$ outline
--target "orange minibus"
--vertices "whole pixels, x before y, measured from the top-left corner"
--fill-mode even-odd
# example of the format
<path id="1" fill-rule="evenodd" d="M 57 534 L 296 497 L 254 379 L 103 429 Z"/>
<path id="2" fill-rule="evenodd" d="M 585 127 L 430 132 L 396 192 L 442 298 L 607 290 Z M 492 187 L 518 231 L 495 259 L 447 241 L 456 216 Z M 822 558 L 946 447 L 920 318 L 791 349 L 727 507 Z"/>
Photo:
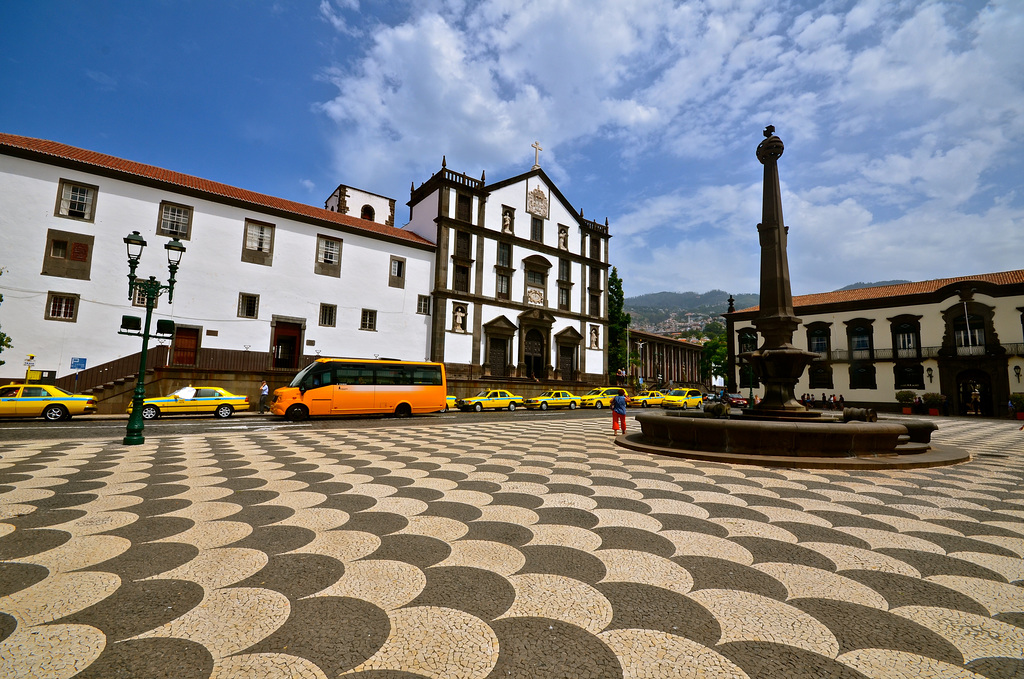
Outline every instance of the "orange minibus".
<path id="1" fill-rule="evenodd" d="M 271 412 L 294 421 L 303 420 L 311 416 L 378 414 L 394 414 L 402 416 L 443 410 L 446 404 L 447 387 L 443 363 L 415 362 L 385 359 L 318 358 L 299 372 L 287 386 L 275 390 L 271 404 Z"/>

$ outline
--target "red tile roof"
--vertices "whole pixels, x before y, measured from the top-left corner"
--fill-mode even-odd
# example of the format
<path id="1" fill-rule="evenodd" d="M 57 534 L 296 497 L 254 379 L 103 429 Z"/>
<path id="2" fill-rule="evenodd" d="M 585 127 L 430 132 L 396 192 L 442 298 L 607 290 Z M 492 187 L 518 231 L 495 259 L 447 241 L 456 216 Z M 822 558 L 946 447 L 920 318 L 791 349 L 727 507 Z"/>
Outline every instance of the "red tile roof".
<path id="1" fill-rule="evenodd" d="M 0 153 L 7 153 L 7 149 L 16 149 L 42 155 L 160 182 L 207 194 L 215 201 L 218 197 L 250 204 L 256 209 L 263 209 L 290 214 L 298 218 L 310 218 L 409 242 L 413 244 L 434 246 L 432 242 L 412 232 L 316 207 L 263 194 L 173 171 L 79 148 L 53 141 L 0 133 Z"/>
<path id="2" fill-rule="evenodd" d="M 938 279 L 919 282 L 863 288 L 797 296 L 793 298 L 794 308 L 798 308 L 839 303 L 864 301 L 931 293 L 951 284 L 968 281 L 977 281 L 1001 285 L 1024 284 L 1024 269 L 1003 272 Z M 742 313 L 759 310 L 758 305 L 736 311 Z"/>

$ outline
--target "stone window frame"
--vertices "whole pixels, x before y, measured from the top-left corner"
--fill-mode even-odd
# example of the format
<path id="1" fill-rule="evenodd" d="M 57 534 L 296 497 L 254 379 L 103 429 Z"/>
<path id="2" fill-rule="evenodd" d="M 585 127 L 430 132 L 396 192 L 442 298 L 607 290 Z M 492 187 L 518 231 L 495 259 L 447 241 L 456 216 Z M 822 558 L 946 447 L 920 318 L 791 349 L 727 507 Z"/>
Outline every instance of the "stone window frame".
<path id="1" fill-rule="evenodd" d="M 507 300 L 511 300 L 511 276 L 503 271 L 498 271 L 495 276 L 495 297 L 498 299 Z M 501 286 L 503 282 L 505 286 Z"/>
<path id="2" fill-rule="evenodd" d="M 314 274 L 340 278 L 341 273 L 341 265 L 343 249 L 343 239 L 323 234 L 317 234 L 317 238 L 314 268 Z M 337 244 L 336 257 L 336 262 L 332 262 L 326 261 L 329 257 L 327 245 L 329 243 Z"/>
<path id="3" fill-rule="evenodd" d="M 590 292 L 588 296 L 588 312 L 590 316 L 601 317 L 601 293 Z"/>
<path id="4" fill-rule="evenodd" d="M 377 330 L 377 309 L 361 309 L 360 324 L 359 330 L 365 331 L 376 332 Z"/>
<path id="5" fill-rule="evenodd" d="M 93 235 L 81 234 L 55 229 L 48 229 L 42 267 L 40 274 L 49 276 L 81 280 L 91 280 L 91 266 L 95 240 Z"/>
<path id="6" fill-rule="evenodd" d="M 849 356 L 851 361 L 873 361 L 875 349 L 873 319 L 857 318 L 845 322 Z M 855 338 L 866 338 L 867 347 L 855 348 Z"/>
<path id="7" fill-rule="evenodd" d="M 168 201 L 161 201 L 158 209 L 156 231 L 156 235 L 172 238 L 177 238 L 182 241 L 189 241 L 193 224 L 194 212 L 194 207 Z M 175 219 L 173 215 L 168 219 L 168 210 L 177 210 L 182 211 L 185 215 L 185 221 L 183 222 L 179 219 Z M 184 231 L 173 228 L 167 228 L 166 224 L 184 224 Z"/>
<path id="8" fill-rule="evenodd" d="M 822 354 L 821 360 L 830 360 L 832 349 L 832 341 L 831 324 L 826 322 L 818 321 L 807 324 L 806 329 L 807 347 L 810 352 Z M 822 339 L 823 337 L 825 341 L 825 351 L 819 352 L 813 348 L 814 343 L 814 339 Z"/>
<path id="9" fill-rule="evenodd" d="M 530 239 L 531 241 L 543 244 L 544 242 L 544 219 L 535 215 L 531 215 L 531 224 Z"/>
<path id="10" fill-rule="evenodd" d="M 560 280 L 558 286 L 558 310 L 571 311 L 571 287 Z"/>
<path id="11" fill-rule="evenodd" d="M 496 265 L 500 267 L 510 268 L 512 267 L 513 247 L 511 243 L 500 241 L 497 242 L 496 261 Z"/>
<path id="12" fill-rule="evenodd" d="M 98 186 L 75 180 L 60 178 L 54 211 L 54 216 L 63 218 L 93 223 L 95 220 L 96 208 L 98 200 Z M 72 193 L 75 188 L 86 191 L 85 205 L 87 210 L 72 210 L 72 206 L 80 202 L 72 200 Z M 83 214 L 72 214 L 79 211 Z"/>
<path id="13" fill-rule="evenodd" d="M 453 265 L 452 274 L 452 290 L 468 294 L 471 286 L 471 278 L 472 274 L 471 267 L 464 264 L 459 264 L 457 263 Z M 465 270 L 465 287 L 459 287 L 459 276 L 458 274 L 460 269 Z"/>
<path id="14" fill-rule="evenodd" d="M 457 191 L 455 201 L 455 219 L 461 221 L 472 224 L 473 222 L 472 216 L 473 197 L 469 194 Z"/>
<path id="15" fill-rule="evenodd" d="M 406 258 L 392 255 L 390 259 L 388 271 L 389 275 L 388 286 L 395 288 L 405 288 L 405 283 L 407 260 Z"/>
<path id="16" fill-rule="evenodd" d="M 246 218 L 244 222 L 241 257 L 241 261 L 267 266 L 272 266 L 274 247 L 274 242 L 276 238 L 276 226 L 271 223 Z M 269 242 L 264 249 L 264 244 L 257 242 L 260 238 L 249 237 L 257 228 L 266 230 Z"/>
<path id="17" fill-rule="evenodd" d="M 320 327 L 336 327 L 337 323 L 337 304 L 320 303 L 318 319 Z"/>
<path id="18" fill-rule="evenodd" d="M 373 207 L 368 204 L 364 204 L 360 209 L 360 219 L 368 221 L 375 221 L 375 211 Z"/>
<path id="19" fill-rule="evenodd" d="M 236 314 L 238 318 L 255 319 L 259 318 L 259 310 L 260 294 L 241 292 L 239 294 Z M 251 314 L 246 313 L 251 306 L 253 310 Z"/>
<path id="20" fill-rule="evenodd" d="M 44 319 L 49 320 L 76 323 L 80 307 L 81 296 L 75 293 L 52 291 L 48 291 L 44 313 Z M 64 306 L 70 301 L 71 309 L 69 314 Z M 64 300 L 65 304 L 57 306 L 58 300 Z"/>

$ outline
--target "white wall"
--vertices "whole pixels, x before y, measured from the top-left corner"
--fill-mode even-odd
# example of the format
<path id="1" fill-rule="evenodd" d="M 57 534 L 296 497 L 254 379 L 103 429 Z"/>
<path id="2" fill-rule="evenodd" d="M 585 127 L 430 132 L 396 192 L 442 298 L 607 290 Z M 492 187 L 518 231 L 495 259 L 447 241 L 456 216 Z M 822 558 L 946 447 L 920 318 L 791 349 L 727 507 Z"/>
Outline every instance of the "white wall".
<path id="1" fill-rule="evenodd" d="M 271 342 L 271 321 L 274 315 L 306 319 L 305 339 L 315 339 L 316 347 L 303 347 L 309 354 L 366 356 L 379 355 L 421 360 L 429 356 L 429 316 L 416 314 L 417 296 L 431 294 L 433 251 L 382 241 L 372 236 L 341 231 L 128 182 L 0 155 L 0 266 L 6 270 L 0 281 L 4 301 L 0 308 L 0 323 L 14 346 L 3 353 L 2 376 L 14 377 L 22 374 L 21 354 L 36 354 L 36 368 L 68 374 L 71 357 L 84 357 L 89 368 L 140 350 L 140 339 L 117 335 L 121 314 L 144 316 L 144 308 L 131 306 L 127 298 L 127 263 L 123 236 L 138 229 L 147 242 L 138 273 L 142 277 L 152 275 L 165 282 L 168 274 L 163 236 L 156 235 L 159 203 L 165 200 L 193 207 L 193 225 L 177 277 L 173 304 L 161 296 L 153 318 L 170 318 L 182 325 L 202 326 L 201 346 L 267 352 Z M 95 236 L 89 281 L 40 275 L 48 228 Z M 60 178 L 98 186 L 94 223 L 53 216 Z M 273 267 L 241 262 L 245 218 L 275 224 Z M 343 240 L 340 278 L 314 274 L 317 233 Z M 77 323 L 44 320 L 47 291 L 81 294 Z M 237 318 L 238 292 L 260 294 L 259 319 Z M 390 255 L 406 258 L 405 289 L 388 287 Z M 320 302 L 338 305 L 337 327 L 318 327 Z M 361 309 L 378 310 L 377 332 L 359 331 Z"/>

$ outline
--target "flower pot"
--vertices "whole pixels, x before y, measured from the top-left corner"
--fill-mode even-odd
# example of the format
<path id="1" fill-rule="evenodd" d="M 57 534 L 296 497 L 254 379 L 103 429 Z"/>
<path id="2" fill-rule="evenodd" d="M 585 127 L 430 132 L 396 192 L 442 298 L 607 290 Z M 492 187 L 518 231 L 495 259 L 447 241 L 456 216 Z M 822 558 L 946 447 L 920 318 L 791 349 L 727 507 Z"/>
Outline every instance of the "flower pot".
<path id="1" fill-rule="evenodd" d="M 1020 420 L 1024 420 L 1024 412 L 1017 412 L 1016 415 L 1016 419 Z"/>
<path id="2" fill-rule="evenodd" d="M 910 407 L 903 407 L 902 409 L 902 413 L 908 415 L 912 414 L 912 408 Z"/>
<path id="3" fill-rule="evenodd" d="M 935 408 L 929 408 L 927 413 L 931 416 L 939 416 L 940 412 L 939 409 Z"/>

